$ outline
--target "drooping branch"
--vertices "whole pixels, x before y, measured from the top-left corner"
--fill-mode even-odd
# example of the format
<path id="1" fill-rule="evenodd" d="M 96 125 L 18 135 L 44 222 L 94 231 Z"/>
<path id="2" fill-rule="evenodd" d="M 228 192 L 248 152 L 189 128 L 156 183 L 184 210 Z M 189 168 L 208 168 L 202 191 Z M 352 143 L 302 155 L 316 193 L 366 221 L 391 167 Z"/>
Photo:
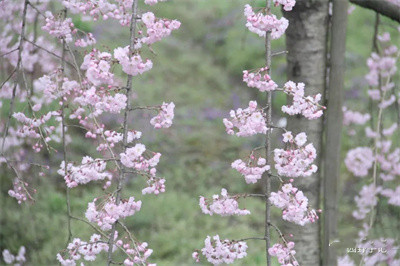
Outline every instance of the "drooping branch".
<path id="1" fill-rule="evenodd" d="M 400 6 L 397 5 L 387 0 L 350 0 L 350 2 L 359 6 L 369 9 L 373 10 L 378 13 L 398 22 L 400 22 Z"/>

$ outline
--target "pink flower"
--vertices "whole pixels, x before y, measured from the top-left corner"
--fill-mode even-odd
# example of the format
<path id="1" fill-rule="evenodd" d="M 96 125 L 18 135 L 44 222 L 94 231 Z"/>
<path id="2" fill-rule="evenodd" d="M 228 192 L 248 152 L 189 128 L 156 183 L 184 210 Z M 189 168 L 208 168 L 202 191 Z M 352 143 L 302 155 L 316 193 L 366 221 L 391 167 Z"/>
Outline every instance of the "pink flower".
<path id="1" fill-rule="evenodd" d="M 245 162 L 240 159 L 234 161 L 231 165 L 232 168 L 236 170 L 243 175 L 247 184 L 254 183 L 261 179 L 264 172 L 270 170 L 270 166 L 266 165 L 266 161 L 265 159 L 260 157 L 257 162 L 256 160 L 255 162 L 255 158 L 251 161 L 248 163 Z"/>
<path id="2" fill-rule="evenodd" d="M 305 87 L 304 83 L 299 83 L 297 84 L 289 80 L 284 87 L 284 92 L 289 95 L 293 96 L 292 106 L 285 106 L 287 105 L 282 106 L 282 112 L 292 115 L 302 114 L 305 118 L 310 119 L 316 119 L 322 116 L 324 107 L 319 105 L 318 103 L 321 99 L 321 93 L 314 96 L 304 96 L 304 87 Z"/>
<path id="3" fill-rule="evenodd" d="M 292 242 L 290 242 L 286 244 L 274 244 L 272 247 L 268 249 L 268 253 L 272 256 L 277 257 L 278 261 L 281 265 L 288 266 L 297 266 L 300 264 L 295 260 L 294 256 L 296 253 L 294 249 L 294 245 L 296 245 Z"/>
<path id="4" fill-rule="evenodd" d="M 271 37 L 274 39 L 281 37 L 285 32 L 288 26 L 288 20 L 285 18 L 278 19 L 274 14 L 268 15 L 264 15 L 261 13 L 255 13 L 250 5 L 245 5 L 244 14 L 246 17 L 247 21 L 246 25 L 249 30 L 257 34 L 261 37 L 265 36 L 267 32 L 271 32 Z"/>
<path id="5" fill-rule="evenodd" d="M 174 110 L 175 106 L 173 102 L 172 102 L 168 104 L 164 102 L 163 103 L 160 108 L 160 110 L 157 116 L 152 118 L 150 122 L 156 129 L 164 128 L 168 128 L 172 125 L 172 121 L 174 117 Z"/>
<path id="6" fill-rule="evenodd" d="M 240 108 L 235 111 L 231 109 L 230 115 L 230 119 L 223 119 L 223 122 L 226 128 L 226 132 L 230 135 L 236 134 L 238 136 L 245 137 L 250 136 L 261 133 L 262 134 L 266 134 L 267 130 L 268 130 L 264 116 L 263 110 L 257 108 L 257 102 L 253 101 L 249 101 L 249 107 L 245 109 Z M 234 128 L 236 127 L 239 131 L 235 133 Z"/>
<path id="7" fill-rule="evenodd" d="M 284 138 L 284 142 L 290 143 L 287 150 L 283 149 L 275 149 L 274 152 L 275 169 L 277 170 L 279 175 L 291 177 L 309 176 L 317 171 L 317 166 L 313 163 L 316 158 L 316 151 L 312 143 L 311 143 L 303 147 L 307 140 L 307 135 L 303 132 L 297 135 L 294 139 L 290 131 L 283 134 Z"/>
<path id="8" fill-rule="evenodd" d="M 131 56 L 127 55 L 129 54 L 129 46 L 127 46 L 123 48 L 120 47 L 115 49 L 114 52 L 114 56 L 122 66 L 123 71 L 127 74 L 130 75 L 135 76 L 139 74 L 143 74 L 144 72 L 148 71 L 152 68 L 153 64 L 151 60 L 147 59 L 146 61 L 143 61 L 140 55 L 138 54 Z"/>
<path id="9" fill-rule="evenodd" d="M 159 41 L 163 38 L 169 36 L 173 30 L 175 30 L 179 28 L 181 24 L 178 20 L 157 19 L 152 12 L 147 12 L 142 15 L 142 20 L 146 27 L 146 35 L 140 39 L 140 43 L 144 43 L 150 45 L 155 42 Z"/>
<path id="10" fill-rule="evenodd" d="M 312 223 L 319 219 L 315 210 L 309 208 L 308 203 L 308 198 L 304 196 L 303 192 L 292 186 L 289 182 L 288 184 L 283 185 L 281 190 L 276 193 L 272 191 L 270 198 L 271 203 L 282 210 L 282 217 L 284 220 L 298 224 L 302 226 L 310 222 Z"/>
<path id="11" fill-rule="evenodd" d="M 268 68 L 266 67 L 264 68 L 258 69 L 256 72 L 250 73 L 247 70 L 243 71 L 243 81 L 246 82 L 247 86 L 249 87 L 253 87 L 259 89 L 261 92 L 277 90 L 278 86 L 270 77 L 267 73 L 263 74 L 262 73 L 262 72 L 266 72 Z"/>
<path id="12" fill-rule="evenodd" d="M 240 215 L 246 215 L 250 214 L 250 211 L 243 209 L 239 209 L 237 198 L 229 196 L 226 189 L 221 189 L 221 195 L 213 195 L 212 199 L 207 200 L 207 199 L 201 196 L 200 199 L 199 204 L 201 208 L 203 213 L 211 215 L 215 214 L 223 216 Z"/>
<path id="13" fill-rule="evenodd" d="M 207 261 L 215 265 L 223 263 L 229 264 L 234 262 L 237 258 L 238 259 L 244 258 L 248 254 L 246 252 L 247 248 L 247 243 L 242 241 L 238 242 L 234 241 L 226 240 L 221 241 L 218 235 L 217 235 L 212 238 L 209 235 L 205 240 L 205 247 L 201 250 L 203 255 L 206 257 Z"/>
<path id="14" fill-rule="evenodd" d="M 135 202 L 133 197 L 131 197 L 127 200 L 122 200 L 119 204 L 115 204 L 115 198 L 109 197 L 105 202 L 101 209 L 97 207 L 95 203 L 96 199 L 88 204 L 87 210 L 85 214 L 86 218 L 91 222 L 96 223 L 101 229 L 106 231 L 111 229 L 113 224 L 119 219 L 134 215 L 136 211 L 140 211 L 142 202 L 140 201 Z"/>
<path id="15" fill-rule="evenodd" d="M 374 157 L 372 149 L 368 147 L 358 147 L 356 148 L 348 151 L 348 152 L 345 159 L 345 164 L 348 170 L 354 174 L 356 176 L 363 177 L 367 175 L 368 174 L 368 170 L 372 167 L 374 161 Z"/>

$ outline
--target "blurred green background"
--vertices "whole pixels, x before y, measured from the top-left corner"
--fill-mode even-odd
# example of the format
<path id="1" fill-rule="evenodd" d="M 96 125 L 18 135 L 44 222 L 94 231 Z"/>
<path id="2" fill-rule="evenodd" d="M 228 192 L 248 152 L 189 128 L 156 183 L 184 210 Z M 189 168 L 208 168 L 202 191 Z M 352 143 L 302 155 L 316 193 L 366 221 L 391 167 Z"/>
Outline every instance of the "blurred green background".
<path id="1" fill-rule="evenodd" d="M 158 196 L 141 196 L 144 180 L 135 177 L 128 181 L 123 192 L 124 197 L 134 196 L 143 200 L 142 210 L 124 221 L 138 239 L 148 242 L 154 251 L 150 261 L 162 265 L 193 265 L 191 254 L 195 249 L 203 248 L 203 241 L 207 235 L 219 234 L 223 238 L 236 239 L 263 235 L 264 203 L 258 199 L 249 198 L 241 201 L 241 206 L 250 210 L 253 214 L 245 217 L 223 217 L 202 215 L 198 202 L 199 195 L 209 196 L 219 193 L 222 186 L 232 193 L 261 192 L 260 185 L 247 185 L 239 174 L 230 168 L 231 162 L 247 155 L 248 151 L 262 143 L 262 139 L 258 137 L 242 139 L 226 135 L 222 120 L 231 109 L 246 106 L 251 99 L 264 100 L 254 89 L 248 89 L 241 80 L 242 70 L 261 67 L 264 63 L 264 44 L 262 39 L 246 30 L 243 14 L 243 5 L 249 1 L 235 0 L 226 1 L 204 0 L 199 1 L 183 0 L 171 0 L 151 8 L 157 16 L 177 19 L 182 22 L 182 28 L 154 46 L 155 55 L 149 52 L 145 55 L 153 60 L 154 66 L 151 71 L 134 80 L 134 88 L 137 98 L 133 103 L 139 105 L 156 105 L 163 101 L 173 101 L 176 106 L 176 115 L 173 126 L 167 130 L 157 131 L 152 129 L 148 122 L 152 114 L 139 113 L 133 118 L 132 127 L 144 132 L 142 140 L 150 149 L 163 153 L 158 172 L 167 179 L 167 192 Z M 38 191 L 35 204 L 28 203 L 20 205 L 6 194 L 11 185 L 10 173 L 3 167 L 1 171 L 0 216 L 0 249 L 9 248 L 14 254 L 22 244 L 26 246 L 29 265 L 56 265 L 55 256 L 65 245 L 67 240 L 65 190 L 63 179 L 53 170 L 45 177 L 31 176 L 34 186 Z M 349 17 L 347 45 L 346 104 L 350 109 L 365 112 L 369 108 L 363 76 L 368 72 L 365 62 L 371 51 L 375 13 L 357 7 Z M 354 208 L 353 197 L 360 187 L 357 180 L 343 168 L 340 193 L 339 237 L 343 245 L 339 252 L 343 255 L 348 244 L 353 242 L 361 225 L 354 222 L 351 213 Z M 110 50 L 128 44 L 128 31 L 112 21 L 93 23 L 84 22 L 74 16 L 74 24 L 83 30 L 92 31 L 99 42 L 97 47 L 101 50 Z M 100 185 L 90 184 L 71 189 L 72 211 L 75 216 L 83 217 L 88 203 L 102 193 Z M 89 141 L 81 137 L 83 132 L 71 132 L 75 139 L 68 148 L 76 161 L 88 154 L 96 156 L 95 146 Z M 265 265 L 264 241 L 248 241 L 248 256 L 235 265 Z M 280 84 L 286 81 L 285 55 L 273 57 L 272 77 Z M 94 232 L 84 223 L 73 221 L 72 231 L 75 236 L 85 240 Z M 344 133 L 343 152 L 358 145 L 369 145 Z M 286 102 L 285 96 L 277 94 L 274 98 L 275 122 L 281 117 L 280 106 Z M 121 116 L 106 116 L 103 121 L 110 126 L 119 126 Z M 285 50 L 283 39 L 273 41 L 273 51 Z M 51 158 L 57 165 L 62 159 L 61 154 L 53 154 Z M 395 32 L 390 26 L 384 25 L 382 29 Z M 255 1 L 254 6 L 261 6 L 265 1 Z M 279 212 L 274 211 L 275 221 L 279 221 Z M 91 264 L 85 261 L 85 265 L 100 265 L 99 261 Z M 280 141 L 277 137 L 274 145 Z M 384 24 L 391 24 L 383 19 Z M 273 232 L 274 240 L 278 239 Z M 397 210 L 389 210 L 396 214 Z"/>

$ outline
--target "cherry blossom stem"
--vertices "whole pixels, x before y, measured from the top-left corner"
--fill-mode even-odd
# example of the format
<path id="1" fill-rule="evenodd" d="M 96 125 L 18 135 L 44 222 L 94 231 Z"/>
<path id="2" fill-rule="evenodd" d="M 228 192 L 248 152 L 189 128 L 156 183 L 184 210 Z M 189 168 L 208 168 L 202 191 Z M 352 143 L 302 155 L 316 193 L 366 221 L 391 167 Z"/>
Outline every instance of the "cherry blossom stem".
<path id="1" fill-rule="evenodd" d="M 128 75 L 127 82 L 126 90 L 127 104 L 124 114 L 123 131 L 123 147 L 125 153 L 127 145 L 128 121 L 129 111 L 131 108 L 132 79 L 132 75 Z M 138 5 L 137 0 L 133 0 L 132 7 L 132 11 L 130 25 L 130 38 L 129 53 L 130 57 L 133 54 L 136 35 L 136 27 L 137 7 Z M 123 186 L 123 182 L 125 178 L 125 168 L 122 164 L 120 174 L 118 181 L 116 199 L 115 203 L 118 205 L 120 201 L 121 191 Z M 116 222 L 112 226 L 109 240 L 108 261 L 108 265 L 110 265 L 112 260 L 112 248 L 114 243 L 114 239 L 116 228 Z"/>
<path id="2" fill-rule="evenodd" d="M 271 266 L 271 257 L 268 251 L 270 247 L 270 209 L 271 205 L 269 200 L 269 196 L 271 192 L 271 186 L 270 177 L 271 171 L 269 170 L 264 173 L 265 189 L 265 204 L 266 208 L 265 217 L 265 233 L 264 238 L 266 242 L 266 254 L 267 266 Z M 266 31 L 265 46 L 265 58 L 266 62 L 267 72 L 270 72 L 271 62 L 271 33 Z M 271 140 L 270 142 L 271 135 L 271 131 L 272 130 L 268 129 L 266 135 L 265 144 L 265 148 L 267 164 L 271 166 L 271 158 L 270 154 L 271 148 Z M 267 92 L 267 100 L 266 123 L 271 125 L 272 111 L 271 105 L 272 103 L 272 97 L 271 92 Z M 266 13 L 270 12 L 271 0 L 266 0 Z"/>

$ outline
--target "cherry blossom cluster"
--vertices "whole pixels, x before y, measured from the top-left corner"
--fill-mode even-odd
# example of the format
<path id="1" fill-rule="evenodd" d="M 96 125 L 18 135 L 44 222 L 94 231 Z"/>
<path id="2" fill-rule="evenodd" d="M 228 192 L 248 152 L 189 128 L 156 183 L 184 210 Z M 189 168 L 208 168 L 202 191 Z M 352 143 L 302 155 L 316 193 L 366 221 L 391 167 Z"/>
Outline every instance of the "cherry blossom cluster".
<path id="1" fill-rule="evenodd" d="M 204 241 L 205 245 L 201 250 L 202 254 L 204 255 L 208 262 L 212 263 L 214 265 L 218 265 L 224 263 L 228 264 L 232 263 L 237 259 L 243 258 L 247 255 L 246 250 L 247 252 L 247 246 L 246 242 L 240 241 L 231 241 L 227 239 L 221 241 L 219 235 L 217 235 L 212 237 L 208 236 Z M 197 251 L 191 255 L 197 261 L 199 255 Z"/>
<path id="2" fill-rule="evenodd" d="M 359 193 L 359 195 L 355 196 L 355 201 L 358 209 L 354 211 L 353 212 L 353 217 L 359 220 L 360 220 L 364 219 L 369 212 L 370 212 L 373 207 L 377 205 L 378 201 L 377 194 L 383 189 L 380 187 L 375 186 L 375 184 L 371 184 L 369 185 L 364 185 Z"/>
<path id="3" fill-rule="evenodd" d="M 265 15 L 261 13 L 255 13 L 250 5 L 245 5 L 244 14 L 246 17 L 247 21 L 246 25 L 249 30 L 257 34 L 261 37 L 265 36 L 267 32 L 271 32 L 271 36 L 273 39 L 277 39 L 281 37 L 285 32 L 289 24 L 287 19 L 285 18 L 278 19 L 275 15 L 271 14 L 267 14 Z"/>
<path id="4" fill-rule="evenodd" d="M 256 160 L 254 156 L 253 156 L 249 159 L 251 159 L 248 164 L 240 159 L 234 161 L 231 165 L 232 168 L 236 170 L 243 175 L 247 184 L 255 183 L 262 178 L 262 176 L 266 171 L 270 170 L 270 166 L 266 164 L 266 159 L 261 157 Z"/>
<path id="5" fill-rule="evenodd" d="M 128 26 L 130 23 L 130 9 L 133 3 L 133 0 L 104 0 L 94 1 L 72 0 L 64 0 L 63 3 L 64 6 L 74 13 L 80 13 L 91 16 L 95 21 L 102 17 L 105 21 L 109 18 L 113 18 L 119 21 L 122 26 Z"/>
<path id="6" fill-rule="evenodd" d="M 86 76 L 87 80 L 91 82 L 93 85 L 98 86 L 102 84 L 113 85 L 114 83 L 114 74 L 110 70 L 112 63 L 112 54 L 105 52 L 101 52 L 94 48 L 91 52 L 84 56 L 84 60 L 81 66 L 81 70 L 86 70 Z"/>
<path id="7" fill-rule="evenodd" d="M 17 255 L 13 255 L 9 250 L 5 249 L 2 253 L 4 262 L 7 264 L 14 264 L 14 266 L 19 266 L 23 265 L 26 261 L 25 254 L 26 250 L 24 246 L 20 246 L 19 250 Z"/>
<path id="8" fill-rule="evenodd" d="M 27 190 L 28 184 L 28 183 L 21 180 L 17 178 L 15 178 L 13 182 L 13 189 L 10 189 L 8 192 L 9 196 L 16 199 L 19 205 L 20 204 L 23 203 L 22 202 L 27 200 L 30 196 Z"/>
<path id="9" fill-rule="evenodd" d="M 72 243 L 69 243 L 66 250 L 68 254 L 68 258 L 66 260 L 59 252 L 57 255 L 57 259 L 61 265 L 66 266 L 75 266 L 77 260 L 83 259 L 86 261 L 94 261 L 97 255 L 103 251 L 108 251 L 109 247 L 107 242 L 101 240 L 101 236 L 97 234 L 93 234 L 90 238 L 90 242 L 85 242 L 78 238 L 73 239 Z"/>
<path id="10" fill-rule="evenodd" d="M 55 18 L 53 14 L 49 11 L 47 11 L 45 15 L 46 15 L 46 25 L 41 28 L 46 31 L 51 35 L 55 37 L 60 39 L 64 39 L 67 43 L 73 41 L 73 39 L 72 34 L 76 33 L 77 29 L 74 29 L 74 25 L 71 18 L 68 18 L 64 20 L 60 20 Z"/>
<path id="11" fill-rule="evenodd" d="M 349 110 L 347 107 L 343 107 L 342 109 L 343 113 L 343 125 L 348 126 L 351 124 L 362 125 L 363 125 L 368 121 L 369 121 L 371 117 L 369 113 L 362 114 L 362 113 L 355 111 Z"/>
<path id="12" fill-rule="evenodd" d="M 240 215 L 247 215 L 251 212 L 245 209 L 240 209 L 238 204 L 237 197 L 229 195 L 226 189 L 223 188 L 221 191 L 221 195 L 213 195 L 212 199 L 207 199 L 201 196 L 199 202 L 199 204 L 203 213 L 211 215 L 215 214 L 223 216 Z"/>
<path id="13" fill-rule="evenodd" d="M 365 77 L 370 86 L 374 87 L 379 85 L 379 76 L 385 78 L 391 76 L 395 74 L 397 69 L 396 64 L 396 58 L 391 56 L 397 52 L 397 47 L 392 46 L 392 50 L 386 50 L 389 54 L 386 56 L 381 56 L 375 53 L 372 53 L 370 58 L 366 61 L 369 68 L 369 73 Z"/>
<path id="14" fill-rule="evenodd" d="M 282 112 L 286 113 L 290 115 L 294 115 L 301 114 L 308 119 L 316 119 L 322 116 L 324 107 L 319 105 L 318 103 L 321 99 L 321 93 L 313 96 L 305 96 L 304 93 L 305 83 L 299 83 L 297 84 L 289 80 L 284 86 L 284 92 L 293 97 L 292 105 L 288 106 L 286 105 L 282 106 Z"/>
<path id="15" fill-rule="evenodd" d="M 283 134 L 284 139 L 282 140 L 288 144 L 288 149 L 274 149 L 274 155 L 275 169 L 277 170 L 279 175 L 283 176 L 292 177 L 304 177 L 309 176 L 316 172 L 318 168 L 313 162 L 316 158 L 316 151 L 312 143 L 305 145 L 307 141 L 307 137 L 304 132 L 300 133 L 294 138 L 290 131 Z"/>
<path id="16" fill-rule="evenodd" d="M 144 3 L 150 5 L 154 5 L 158 3 L 159 2 L 163 2 L 168 0 L 144 0 Z"/>
<path id="17" fill-rule="evenodd" d="M 96 206 L 97 198 L 92 202 L 88 203 L 88 207 L 85 214 L 86 218 L 91 222 L 96 223 L 101 229 L 106 231 L 111 229 L 113 224 L 119 219 L 128 217 L 133 215 L 140 210 L 142 202 L 140 201 L 134 201 L 134 197 L 131 197 L 127 200 L 123 200 L 118 204 L 115 203 L 115 197 L 108 197 L 106 201 L 99 204 L 99 206 Z"/>
<path id="18" fill-rule="evenodd" d="M 88 89 L 83 89 L 79 91 L 80 95 L 74 98 L 74 103 L 78 104 L 82 107 L 86 107 L 91 108 L 92 112 L 91 117 L 95 117 L 100 115 L 105 112 L 115 113 L 119 113 L 126 108 L 127 96 L 121 93 L 111 94 L 102 87 L 99 89 L 93 86 Z M 83 110 L 82 108 L 77 110 Z"/>
<path id="19" fill-rule="evenodd" d="M 346 166 L 348 170 L 354 174 L 355 176 L 362 177 L 367 176 L 368 174 L 369 169 L 373 166 L 374 159 L 374 155 L 372 149 L 368 147 L 357 147 L 357 148 L 349 150 L 344 161 Z"/>
<path id="20" fill-rule="evenodd" d="M 255 72 L 250 72 L 247 70 L 243 71 L 243 80 L 247 85 L 249 87 L 253 87 L 258 89 L 262 92 L 269 91 L 277 90 L 278 86 L 270 77 L 267 72 L 268 68 L 264 67 L 259 69 Z"/>
<path id="21" fill-rule="evenodd" d="M 145 37 L 141 38 L 140 42 L 149 45 L 161 40 L 161 39 L 170 35 L 173 30 L 178 30 L 181 24 L 178 20 L 156 19 L 155 15 L 151 12 L 147 12 L 143 14 L 141 18 L 143 23 L 145 24 L 147 33 Z"/>
<path id="22" fill-rule="evenodd" d="M 154 266 L 157 264 L 152 264 L 147 262 L 147 260 L 151 255 L 153 252 L 153 250 L 148 248 L 148 243 L 145 242 L 141 243 L 136 242 L 129 244 L 131 243 L 124 243 L 121 239 L 116 241 L 116 246 L 122 248 L 124 251 L 128 256 L 129 257 L 125 259 L 123 263 L 125 266 L 142 265 Z"/>
<path id="23" fill-rule="evenodd" d="M 275 6 L 282 5 L 284 10 L 287 11 L 291 11 L 295 5 L 296 4 L 296 0 L 274 0 L 274 2 Z"/>
<path id="24" fill-rule="evenodd" d="M 298 224 L 302 226 L 308 223 L 312 223 L 319 219 L 315 210 L 309 208 L 308 203 L 308 198 L 304 196 L 303 192 L 294 187 L 293 187 L 291 183 L 288 183 L 282 186 L 281 190 L 276 193 L 272 192 L 269 198 L 271 203 L 277 207 L 283 210 L 282 217 L 284 220 Z"/>
<path id="25" fill-rule="evenodd" d="M 268 129 L 266 123 L 263 110 L 258 108 L 257 107 L 257 101 L 249 101 L 249 107 L 245 109 L 240 108 L 235 111 L 233 110 L 230 111 L 230 119 L 223 119 L 223 122 L 226 128 L 226 132 L 230 135 L 236 134 L 236 136 L 244 137 L 251 136 L 257 134 L 266 134 Z M 237 132 L 233 129 L 236 127 L 237 128 Z"/>
<path id="26" fill-rule="evenodd" d="M 161 154 L 159 153 L 153 153 L 153 155 L 150 159 L 146 159 L 144 155 L 146 149 L 145 145 L 139 143 L 134 146 L 135 147 L 127 148 L 125 153 L 120 153 L 121 162 L 123 165 L 129 168 L 133 168 L 137 170 L 138 171 L 142 171 L 147 172 L 154 176 L 156 171 L 155 167 L 158 163 L 161 156 Z"/>
<path id="27" fill-rule="evenodd" d="M 120 47 L 115 49 L 114 52 L 114 56 L 122 66 L 123 71 L 127 74 L 130 75 L 135 76 L 139 74 L 143 74 L 145 72 L 150 70 L 153 66 L 153 65 L 152 61 L 148 59 L 144 61 L 139 54 L 134 55 L 130 56 L 129 53 L 129 46 L 127 46 L 123 48 Z"/>
<path id="28" fill-rule="evenodd" d="M 168 128 L 172 125 L 172 121 L 174 117 L 174 112 L 175 104 L 172 102 L 168 104 L 164 102 L 163 103 L 160 107 L 158 115 L 154 117 L 150 120 L 150 124 L 151 124 L 157 129 L 164 128 Z"/>
<path id="29" fill-rule="evenodd" d="M 94 159 L 88 156 L 84 156 L 82 160 L 81 165 L 75 167 L 72 163 L 68 163 L 67 168 L 67 175 L 65 175 L 65 162 L 63 161 L 60 166 L 60 169 L 56 172 L 64 177 L 67 187 L 72 188 L 77 186 L 80 184 L 86 184 L 92 181 L 104 180 L 105 179 L 112 180 L 112 174 L 106 171 L 107 163 L 100 159 Z"/>
<path id="30" fill-rule="evenodd" d="M 395 190 L 391 189 L 384 189 L 379 193 L 382 195 L 388 198 L 388 204 L 390 204 L 396 206 L 400 206 L 400 186 L 398 186 Z"/>
<path id="31" fill-rule="evenodd" d="M 46 122 L 48 122 L 52 117 L 56 117 L 56 120 L 59 120 L 59 112 L 55 111 L 51 111 L 38 118 L 35 116 L 34 118 L 30 118 L 26 116 L 21 112 L 14 113 L 12 117 L 24 125 L 17 130 L 16 135 L 21 138 L 31 139 L 35 139 L 39 140 L 31 147 L 36 152 L 40 152 L 43 147 L 42 141 L 46 144 L 52 140 L 59 141 L 57 129 L 55 126 L 44 126 Z"/>
<path id="32" fill-rule="evenodd" d="M 153 194 L 157 195 L 160 193 L 166 192 L 165 191 L 165 181 L 167 181 L 163 178 L 159 178 L 152 176 L 147 180 L 147 184 L 148 186 L 142 190 L 142 193 L 143 195 L 148 194 Z"/>
<path id="33" fill-rule="evenodd" d="M 295 256 L 296 252 L 294 249 L 295 243 L 293 242 L 289 242 L 286 244 L 278 244 L 280 243 L 275 244 L 270 248 L 268 249 L 268 253 L 272 256 L 277 257 L 279 263 L 284 266 L 298 266 L 299 264 L 296 259 L 295 261 L 294 254 Z"/>

